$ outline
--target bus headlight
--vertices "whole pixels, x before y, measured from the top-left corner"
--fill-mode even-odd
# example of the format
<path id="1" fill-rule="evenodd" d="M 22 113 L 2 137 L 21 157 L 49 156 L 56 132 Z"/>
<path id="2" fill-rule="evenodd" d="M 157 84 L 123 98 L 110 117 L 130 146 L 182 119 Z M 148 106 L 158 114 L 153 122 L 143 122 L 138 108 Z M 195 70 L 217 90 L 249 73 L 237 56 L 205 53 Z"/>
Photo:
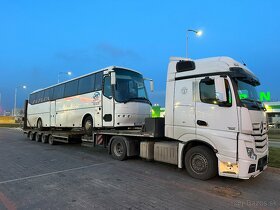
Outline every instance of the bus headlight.
<path id="1" fill-rule="evenodd" d="M 257 156 L 254 152 L 253 148 L 247 147 L 246 148 L 248 157 L 250 157 L 252 159 L 256 160 L 257 158 Z"/>

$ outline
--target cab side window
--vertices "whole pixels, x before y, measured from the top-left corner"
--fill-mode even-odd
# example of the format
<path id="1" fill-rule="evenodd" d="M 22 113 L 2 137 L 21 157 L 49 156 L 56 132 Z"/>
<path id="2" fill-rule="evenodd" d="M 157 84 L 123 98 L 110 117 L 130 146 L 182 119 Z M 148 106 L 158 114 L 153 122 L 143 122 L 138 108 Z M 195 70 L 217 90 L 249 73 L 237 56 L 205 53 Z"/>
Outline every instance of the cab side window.
<path id="1" fill-rule="evenodd" d="M 209 79 L 202 79 L 199 84 L 200 100 L 205 103 L 214 104 L 218 104 L 218 102 L 216 98 L 215 85 L 214 79 L 213 79 L 207 78 Z M 229 83 L 227 79 L 225 79 L 226 95 L 227 99 L 226 106 L 231 106 L 232 104 L 232 94 L 231 92 Z"/>
<path id="2" fill-rule="evenodd" d="M 202 79 L 199 84 L 200 100 L 205 103 L 214 104 L 218 103 L 217 102 L 216 99 L 215 88 L 215 84 L 213 79 Z"/>

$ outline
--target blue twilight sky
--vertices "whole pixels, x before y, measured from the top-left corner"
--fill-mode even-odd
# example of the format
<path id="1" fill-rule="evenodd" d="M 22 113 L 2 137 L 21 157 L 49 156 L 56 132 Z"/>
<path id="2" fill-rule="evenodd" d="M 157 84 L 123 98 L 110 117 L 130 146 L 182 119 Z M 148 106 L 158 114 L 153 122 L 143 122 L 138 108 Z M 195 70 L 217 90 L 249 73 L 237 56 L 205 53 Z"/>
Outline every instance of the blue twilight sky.
<path id="1" fill-rule="evenodd" d="M 271 91 L 272 99 L 280 99 L 279 80 L 280 76 L 278 63 L 280 54 L 280 21 L 280 0 L 214 0 L 210 1 L 194 0 L 171 1 L 159 0 L 110 0 L 106 1 L 88 0 L 62 0 L 58 1 L 52 0 L 39 1 L 33 0 L 0 0 L 0 92 L 2 96 L 2 107 L 7 110 L 13 108 L 15 87 L 24 84 L 28 86 L 27 90 L 18 89 L 18 106 L 22 106 L 25 99 L 31 91 L 57 83 L 57 72 L 72 71 L 74 77 L 111 65 L 117 65 L 135 69 L 143 73 L 147 77 L 154 79 L 156 91 L 151 96 L 152 102 L 164 105 L 165 86 L 167 66 L 170 56 L 185 56 L 186 29 L 202 29 L 204 32 L 203 36 L 198 38 L 191 33 L 189 43 L 189 57 L 197 58 L 226 55 L 239 60 L 243 59 L 251 70 L 260 78 L 262 85 L 259 89 L 265 91 Z M 68 79 L 66 75 L 60 79 Z"/>

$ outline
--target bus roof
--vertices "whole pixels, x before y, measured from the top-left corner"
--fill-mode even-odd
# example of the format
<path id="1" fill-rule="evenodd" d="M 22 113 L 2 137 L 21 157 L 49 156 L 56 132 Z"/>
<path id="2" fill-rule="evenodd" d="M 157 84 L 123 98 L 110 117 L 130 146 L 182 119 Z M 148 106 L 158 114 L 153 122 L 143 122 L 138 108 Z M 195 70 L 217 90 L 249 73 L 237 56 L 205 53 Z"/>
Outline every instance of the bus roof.
<path id="1" fill-rule="evenodd" d="M 132 69 L 127 68 L 118 66 L 108 66 L 108 67 L 94 71 L 95 72 L 91 72 L 87 74 L 82 75 L 78 77 L 72 78 L 74 79 L 67 80 L 63 82 L 49 86 L 45 88 L 38 89 L 30 93 L 31 94 L 54 87 L 58 86 L 59 85 L 64 84 L 71 81 L 85 77 L 93 74 L 107 70 L 111 70 L 115 68 L 117 68 L 131 71 L 141 74 L 141 73 Z"/>

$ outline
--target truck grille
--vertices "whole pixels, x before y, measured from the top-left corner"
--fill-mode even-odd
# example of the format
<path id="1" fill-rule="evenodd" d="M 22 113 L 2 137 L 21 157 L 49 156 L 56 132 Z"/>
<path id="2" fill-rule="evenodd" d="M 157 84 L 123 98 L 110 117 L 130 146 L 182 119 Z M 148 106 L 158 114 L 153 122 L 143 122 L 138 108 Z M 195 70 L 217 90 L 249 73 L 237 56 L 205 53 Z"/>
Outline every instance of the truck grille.
<path id="1" fill-rule="evenodd" d="M 255 146 L 256 152 L 261 153 L 262 153 L 267 149 L 268 145 L 268 141 L 267 130 L 268 130 L 267 123 L 265 122 L 261 123 L 254 123 L 252 124 L 253 128 L 253 134 L 252 134 L 254 138 L 255 142 Z"/>

